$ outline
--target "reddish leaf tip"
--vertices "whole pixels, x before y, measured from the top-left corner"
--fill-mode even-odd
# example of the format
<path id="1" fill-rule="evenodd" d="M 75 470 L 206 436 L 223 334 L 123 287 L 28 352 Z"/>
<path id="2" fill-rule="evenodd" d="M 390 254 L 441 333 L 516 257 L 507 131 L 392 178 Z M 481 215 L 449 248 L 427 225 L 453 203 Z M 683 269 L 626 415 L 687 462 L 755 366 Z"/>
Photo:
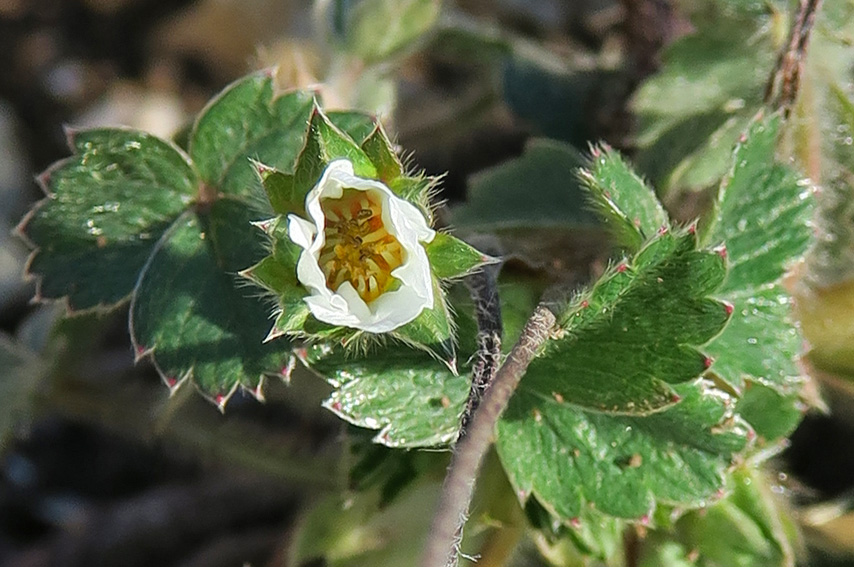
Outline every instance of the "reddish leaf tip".
<path id="1" fill-rule="evenodd" d="M 641 525 L 646 526 L 650 524 L 650 518 L 649 514 L 644 514 L 644 515 L 640 517 L 639 521 Z"/>
<path id="2" fill-rule="evenodd" d="M 587 300 L 583 300 L 580 305 L 582 309 L 583 308 L 587 308 L 589 307 L 589 303 Z"/>
<path id="3" fill-rule="evenodd" d="M 683 398 L 679 395 L 675 393 L 671 395 L 670 401 L 673 403 L 677 403 L 681 401 L 682 399 Z"/>
<path id="4" fill-rule="evenodd" d="M 734 308 L 733 304 L 730 303 L 725 301 L 724 303 L 724 307 L 727 315 L 732 315 Z"/>
<path id="5" fill-rule="evenodd" d="M 330 408 L 334 411 L 339 413 L 343 410 L 343 406 L 341 402 L 339 401 L 335 401 L 330 404 Z"/>
<path id="6" fill-rule="evenodd" d="M 726 259 L 728 254 L 727 249 L 725 245 L 722 245 L 716 248 L 715 247 L 715 251 L 721 258 Z"/>
<path id="7" fill-rule="evenodd" d="M 669 230 L 669 228 L 667 225 L 663 225 L 658 229 L 657 233 L 658 235 L 662 235 L 666 234 Z"/>
<path id="8" fill-rule="evenodd" d="M 617 266 L 616 271 L 619 273 L 625 272 L 627 268 L 627 265 L 624 263 L 622 263 Z"/>
<path id="9" fill-rule="evenodd" d="M 576 529 L 577 529 L 581 527 L 581 522 L 580 518 L 576 517 L 574 517 L 569 520 L 570 526 Z"/>
<path id="10" fill-rule="evenodd" d="M 705 357 L 704 360 L 704 367 L 707 369 L 711 367 L 714 361 L 715 360 L 711 357 Z"/>

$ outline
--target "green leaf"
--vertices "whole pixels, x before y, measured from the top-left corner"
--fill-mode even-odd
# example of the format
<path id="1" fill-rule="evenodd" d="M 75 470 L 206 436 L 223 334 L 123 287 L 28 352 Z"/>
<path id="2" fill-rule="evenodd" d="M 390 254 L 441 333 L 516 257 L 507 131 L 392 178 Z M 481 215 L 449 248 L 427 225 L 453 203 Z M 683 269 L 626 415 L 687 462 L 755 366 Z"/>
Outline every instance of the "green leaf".
<path id="1" fill-rule="evenodd" d="M 776 389 L 761 384 L 748 381 L 735 409 L 753 428 L 762 441 L 772 442 L 788 437 L 795 429 L 803 417 L 806 407 L 799 397 L 797 390 L 787 392 L 783 395 Z"/>
<path id="2" fill-rule="evenodd" d="M 523 156 L 480 173 L 470 180 L 467 202 L 452 209 L 452 219 L 455 225 L 471 230 L 489 230 L 513 228 L 558 227 L 570 227 L 595 224 L 595 218 L 586 208 L 584 195 L 578 183 L 577 170 L 586 163 L 573 147 L 567 144 L 545 139 L 533 139 L 527 145 Z"/>
<path id="3" fill-rule="evenodd" d="M 264 304 L 253 290 L 240 283 L 235 274 L 248 263 L 259 260 L 265 253 L 260 237 L 248 224 L 257 219 L 255 212 L 238 200 L 222 199 L 215 202 L 208 211 L 183 214 L 164 236 L 142 273 L 131 306 L 131 334 L 139 357 L 149 353 L 167 384 L 173 389 L 186 380 L 194 384 L 201 393 L 222 407 L 239 386 L 259 396 L 264 376 L 277 374 L 287 378 L 290 356 L 284 344 L 262 342 L 269 329 L 268 319 L 271 306 Z"/>
<path id="4" fill-rule="evenodd" d="M 453 278 L 465 276 L 484 264 L 494 262 L 495 260 L 483 254 L 466 243 L 446 233 L 437 233 L 434 238 L 425 248 L 434 274 L 439 278 Z"/>
<path id="5" fill-rule="evenodd" d="M 374 441 L 392 447 L 445 446 L 456 437 L 461 412 L 469 391 L 468 377 L 454 375 L 449 368 L 424 352 L 400 345 L 390 345 L 371 352 L 365 357 L 348 356 L 342 348 L 330 353 L 324 347 L 315 347 L 302 357 L 312 370 L 317 372 L 336 388 L 323 405 L 345 420 L 360 427 L 379 430 Z"/>
<path id="6" fill-rule="evenodd" d="M 0 455 L 4 454 L 8 443 L 18 425 L 24 420 L 28 418 L 34 395 L 37 388 L 47 369 L 45 365 L 37 359 L 36 355 L 28 351 L 4 334 L 0 333 L 0 366 L 3 370 L 0 374 L 0 398 L 3 408 L 0 412 Z"/>
<path id="7" fill-rule="evenodd" d="M 732 147 L 750 119 L 762 105 L 766 84 L 776 61 L 778 43 L 785 35 L 785 19 L 766 6 L 764 15 L 735 9 L 725 3 L 714 2 L 702 5 L 692 19 L 695 32 L 672 43 L 664 53 L 661 71 L 646 80 L 635 96 L 632 106 L 639 120 L 637 166 L 664 195 L 676 190 L 700 190 L 714 185 L 727 171 Z"/>
<path id="8" fill-rule="evenodd" d="M 364 140 L 361 144 L 361 148 L 371 160 L 376 167 L 379 175 L 379 179 L 387 184 L 400 177 L 403 172 L 403 167 L 390 142 L 381 125 L 377 124 L 371 133 Z"/>
<path id="9" fill-rule="evenodd" d="M 811 230 L 808 224 L 812 214 L 812 200 L 809 189 L 803 185 L 795 172 L 775 161 L 775 151 L 780 125 L 780 116 L 772 115 L 754 121 L 733 155 L 734 168 L 721 185 L 718 215 L 711 226 L 708 241 L 715 244 L 725 243 L 730 266 L 727 278 L 717 294 L 733 304 L 733 317 L 726 329 L 706 349 L 715 359 L 713 371 L 738 392 L 742 390 L 747 379 L 777 388 L 782 393 L 798 385 L 800 373 L 795 364 L 802 340 L 790 317 L 791 299 L 781 283 L 786 268 L 804 254 L 811 239 Z"/>
<path id="10" fill-rule="evenodd" d="M 746 466 L 735 470 L 732 476 L 732 492 L 726 498 L 702 511 L 689 513 L 681 518 L 676 525 L 677 538 L 685 548 L 699 551 L 701 566 L 724 565 L 759 565 L 770 567 L 789 567 L 795 564 L 795 554 L 786 526 L 793 523 L 779 497 L 773 494 L 764 475 L 759 471 Z"/>
<path id="11" fill-rule="evenodd" d="M 202 180 L 212 191 L 235 196 L 256 196 L 258 183 L 248 157 L 285 172 L 292 171 L 297 155 L 304 144 L 306 123 L 312 109 L 312 94 L 304 91 L 295 91 L 278 96 L 274 95 L 273 78 L 271 72 L 260 72 L 236 81 L 210 102 L 200 115 L 191 134 L 189 152 Z"/>
<path id="12" fill-rule="evenodd" d="M 293 175 L 270 168 L 263 164 L 255 163 L 254 165 L 274 212 L 283 215 L 294 213 L 305 216 L 305 195 L 296 189 Z"/>
<path id="13" fill-rule="evenodd" d="M 639 250 L 643 244 L 660 230 L 669 228 L 669 220 L 654 192 L 624 161 L 619 153 L 606 146 L 592 149 L 592 160 L 587 170 L 581 170 L 581 177 L 590 192 L 590 202 L 618 242 L 631 251 Z"/>
<path id="14" fill-rule="evenodd" d="M 359 0 L 355 2 L 338 2 L 337 11 L 346 11 L 340 15 L 343 26 L 344 49 L 358 56 L 368 63 L 374 63 L 385 60 L 408 48 L 431 29 L 438 19 L 441 5 L 440 0 Z M 345 6 L 351 6 L 348 10 Z"/>
<path id="15" fill-rule="evenodd" d="M 298 158 L 294 171 L 294 180 L 295 194 L 305 196 L 318 181 L 327 165 L 335 159 L 343 158 L 348 160 L 352 163 L 355 175 L 365 178 L 377 179 L 377 173 L 376 168 L 361 148 L 345 133 L 332 123 L 315 103 L 309 121 L 305 144 Z"/>
<path id="16" fill-rule="evenodd" d="M 579 295 L 559 317 L 560 330 L 558 337 L 548 342 L 544 352 L 531 363 L 526 373 L 522 388 L 544 399 L 556 399 L 595 411 L 623 414 L 647 414 L 672 405 L 680 399 L 673 385 L 694 379 L 707 370 L 710 360 L 696 348 L 708 341 L 724 327 L 728 317 L 725 305 L 708 297 L 724 279 L 725 267 L 722 258 L 713 252 L 696 250 L 696 237 L 691 233 L 678 234 L 664 233 L 653 240 L 630 261 L 608 271 L 590 291 Z"/>
<path id="17" fill-rule="evenodd" d="M 330 111 L 325 114 L 330 122 L 335 125 L 338 129 L 345 133 L 358 145 L 362 145 L 378 126 L 377 120 L 370 115 L 363 112 L 353 111 Z"/>
<path id="18" fill-rule="evenodd" d="M 732 413 L 732 400 L 703 381 L 675 386 L 682 402 L 661 412 L 645 416 L 616 416 L 583 410 L 526 387 L 526 376 L 498 425 L 497 449 L 510 479 L 523 502 L 532 496 L 553 515 L 572 525 L 578 523 L 586 508 L 591 507 L 610 516 L 635 519 L 649 518 L 657 503 L 696 507 L 708 503 L 723 486 L 723 474 L 733 455 L 744 448 L 749 430 L 741 419 Z"/>
<path id="19" fill-rule="evenodd" d="M 69 137 L 73 155 L 52 167 L 39 178 L 48 196 L 21 222 L 20 231 L 38 249 L 33 253 L 27 270 L 39 280 L 37 295 L 39 299 L 59 299 L 65 297 L 71 310 L 113 306 L 130 295 L 139 273 L 161 236 L 192 200 L 198 188 L 197 177 L 187 157 L 174 145 L 145 133 L 123 129 L 97 129 L 70 133 Z"/>

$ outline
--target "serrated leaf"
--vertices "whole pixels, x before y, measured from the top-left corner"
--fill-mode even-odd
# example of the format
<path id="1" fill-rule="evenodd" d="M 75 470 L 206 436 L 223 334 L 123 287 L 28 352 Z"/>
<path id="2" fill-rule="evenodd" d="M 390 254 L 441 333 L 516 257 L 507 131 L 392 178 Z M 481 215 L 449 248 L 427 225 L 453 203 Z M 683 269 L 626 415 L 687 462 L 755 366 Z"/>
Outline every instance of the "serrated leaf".
<path id="1" fill-rule="evenodd" d="M 726 306 L 708 297 L 720 284 L 726 272 L 722 257 L 712 252 L 697 250 L 695 235 L 664 233 L 655 238 L 628 263 L 624 263 L 606 273 L 589 292 L 580 295 L 558 318 L 560 329 L 558 338 L 549 341 L 543 353 L 532 361 L 526 373 L 522 388 L 542 398 L 563 400 L 576 406 L 596 411 L 623 414 L 647 414 L 672 405 L 679 400 L 673 385 L 694 379 L 707 370 L 710 360 L 697 348 L 721 331 L 728 318 Z"/>
<path id="2" fill-rule="evenodd" d="M 468 379 L 464 376 L 456 376 L 443 364 L 426 353 L 401 345 L 392 345 L 377 350 L 363 357 L 349 357 L 341 350 L 315 361 L 308 360 L 311 368 L 337 388 L 323 405 L 345 420 L 358 426 L 378 430 L 375 441 L 390 447 L 442 446 L 456 438 L 460 413 L 469 391 Z"/>
<path id="3" fill-rule="evenodd" d="M 0 456 L 4 453 L 8 442 L 20 422 L 28 418 L 35 392 L 47 369 L 45 365 L 37 359 L 36 355 L 30 352 L 4 334 L 0 333 L 0 399 L 2 403 L 2 411 L 0 411 Z"/>
<path id="4" fill-rule="evenodd" d="M 790 318 L 791 299 L 781 283 L 786 268 L 803 255 L 810 242 L 811 230 L 808 225 L 812 212 L 812 197 L 796 173 L 775 161 L 775 151 L 780 124 L 780 116 L 772 115 L 754 121 L 734 154 L 732 172 L 722 184 L 717 217 L 710 229 L 709 243 L 725 243 L 730 266 L 727 278 L 717 294 L 733 304 L 733 317 L 724 332 L 706 347 L 715 360 L 714 372 L 739 392 L 747 379 L 784 390 L 797 385 L 800 373 L 794 362 L 801 347 L 801 338 Z"/>
<path id="5" fill-rule="evenodd" d="M 300 153 L 294 171 L 294 189 L 297 195 L 306 195 L 319 180 L 323 171 L 330 162 L 340 158 L 349 160 L 352 164 L 356 176 L 373 179 L 377 177 L 376 168 L 358 145 L 346 134 L 336 127 L 316 104 L 310 118 L 304 147 Z"/>
<path id="6" fill-rule="evenodd" d="M 526 376 L 498 425 L 497 448 L 513 485 L 523 501 L 532 496 L 552 514 L 572 525 L 588 506 L 610 516 L 638 519 L 651 514 L 657 503 L 697 506 L 708 502 L 723 485 L 723 473 L 733 454 L 744 448 L 749 429 L 731 410 L 732 400 L 703 382 L 679 385 L 675 389 L 682 398 L 680 403 L 661 412 L 645 416 L 616 416 L 587 411 L 542 395 L 525 387 Z"/>
<path id="7" fill-rule="evenodd" d="M 325 114 L 330 122 L 343 132 L 347 134 L 356 144 L 361 146 L 365 141 L 374 131 L 378 125 L 376 119 L 369 115 L 363 112 L 353 111 L 330 111 Z"/>
<path id="8" fill-rule="evenodd" d="M 167 384 L 173 387 L 187 379 L 221 407 L 238 386 L 254 392 L 266 374 L 287 374 L 289 355 L 284 344 L 262 343 L 269 329 L 268 317 L 271 307 L 259 299 L 256 292 L 241 283 L 236 275 L 239 270 L 265 254 L 260 234 L 246 229 L 258 214 L 239 201 L 221 198 L 207 211 L 183 214 L 162 239 L 142 273 L 131 306 L 131 334 L 138 354 L 149 353 Z"/>
<path id="9" fill-rule="evenodd" d="M 273 76 L 268 72 L 260 72 L 236 81 L 210 102 L 200 115 L 191 134 L 189 153 L 203 181 L 215 192 L 238 196 L 255 196 L 258 184 L 249 159 L 250 158 L 286 172 L 292 171 L 297 156 L 304 143 L 305 127 L 312 108 L 312 94 L 304 91 L 295 91 L 278 96 L 274 95 Z"/>
<path id="10" fill-rule="evenodd" d="M 27 271 L 39 278 L 38 297 L 44 299 L 58 299 L 66 297 L 71 310 L 113 306 L 131 293 L 139 273 L 162 234 L 193 199 L 199 183 L 187 157 L 174 145 L 145 133 L 124 129 L 96 129 L 71 133 L 70 140 L 74 155 L 56 164 L 40 178 L 49 197 L 41 202 L 21 224 L 20 230 L 38 248 L 31 258 Z"/>
<path id="11" fill-rule="evenodd" d="M 261 164 L 254 164 L 274 213 L 282 215 L 294 213 L 305 217 L 305 195 L 295 189 L 294 175 L 284 173 Z"/>
<path id="12" fill-rule="evenodd" d="M 766 85 L 776 59 L 778 43 L 785 33 L 779 31 L 786 21 L 766 6 L 763 13 L 747 12 L 717 3 L 708 3 L 693 16 L 694 32 L 670 45 L 664 53 L 661 71 L 645 81 L 633 99 L 633 108 L 639 119 L 637 166 L 664 195 L 673 190 L 700 190 L 714 185 L 726 172 L 732 147 L 750 119 L 762 105 Z"/>
<path id="13" fill-rule="evenodd" d="M 669 219 L 654 192 L 625 162 L 619 153 L 606 146 L 594 149 L 588 169 L 582 171 L 581 178 L 590 192 L 590 202 L 618 242 L 631 251 L 636 251 L 650 238 L 660 230 L 669 228 Z"/>
<path id="14" fill-rule="evenodd" d="M 434 274 L 439 278 L 454 278 L 466 275 L 484 264 L 493 260 L 461 240 L 446 233 L 437 233 L 434 238 L 425 248 Z"/>

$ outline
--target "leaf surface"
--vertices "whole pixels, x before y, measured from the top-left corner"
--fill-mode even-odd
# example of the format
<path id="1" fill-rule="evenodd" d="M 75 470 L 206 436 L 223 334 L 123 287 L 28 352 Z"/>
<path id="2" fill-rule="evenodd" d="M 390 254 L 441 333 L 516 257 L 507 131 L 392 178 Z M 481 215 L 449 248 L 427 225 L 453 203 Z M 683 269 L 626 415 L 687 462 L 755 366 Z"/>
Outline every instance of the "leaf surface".
<path id="1" fill-rule="evenodd" d="M 778 388 L 781 393 L 798 386 L 800 373 L 795 363 L 803 341 L 790 316 L 791 299 L 781 282 L 787 268 L 805 253 L 811 239 L 810 219 L 813 207 L 811 193 L 793 170 L 774 161 L 780 125 L 779 115 L 756 119 L 734 153 L 732 172 L 722 184 L 717 217 L 710 230 L 708 241 L 714 244 L 725 243 L 730 267 L 727 277 L 717 295 L 733 304 L 733 317 L 726 329 L 706 348 L 715 360 L 713 370 L 732 387 L 741 392 L 747 379 Z"/>

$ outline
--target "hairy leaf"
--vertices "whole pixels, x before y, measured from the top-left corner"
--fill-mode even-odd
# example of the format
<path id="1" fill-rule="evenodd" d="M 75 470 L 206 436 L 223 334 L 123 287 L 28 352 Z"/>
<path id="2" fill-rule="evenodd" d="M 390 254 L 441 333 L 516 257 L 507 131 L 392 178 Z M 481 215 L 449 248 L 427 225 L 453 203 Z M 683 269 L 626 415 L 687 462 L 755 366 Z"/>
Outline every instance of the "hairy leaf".
<path id="1" fill-rule="evenodd" d="M 222 406 L 239 386 L 259 395 L 264 375 L 277 373 L 287 377 L 290 354 L 280 343 L 262 343 L 269 329 L 269 309 L 251 288 L 239 285 L 236 272 L 248 262 L 260 259 L 264 253 L 260 235 L 246 229 L 256 213 L 237 200 L 220 199 L 207 212 L 196 215 L 188 213 L 180 217 L 160 242 L 141 275 L 131 306 L 131 333 L 138 355 L 150 354 L 170 388 L 188 379 L 206 396 Z"/>
<path id="2" fill-rule="evenodd" d="M 636 251 L 658 231 L 669 227 L 669 220 L 653 190 L 628 166 L 619 154 L 607 146 L 593 149 L 592 161 L 588 169 L 581 171 L 581 178 L 590 192 L 590 202 L 618 242 L 631 251 Z"/>
<path id="3" fill-rule="evenodd" d="M 197 177 L 187 157 L 176 147 L 151 135 L 127 129 L 97 129 L 70 133 L 69 138 L 74 155 L 56 164 L 39 178 L 49 197 L 39 204 L 21 224 L 20 230 L 38 248 L 31 258 L 27 271 L 38 278 L 38 297 L 42 299 L 59 299 L 67 296 L 68 307 L 73 310 L 112 306 L 129 296 L 142 268 L 160 237 L 193 199 L 198 185 Z"/>
<path id="4" fill-rule="evenodd" d="M 717 294 L 733 304 L 733 317 L 726 329 L 707 348 L 715 360 L 713 370 L 732 387 L 741 392 L 747 379 L 778 388 L 781 393 L 798 385 L 800 374 L 794 361 L 801 348 L 801 338 L 790 317 L 791 299 L 781 283 L 786 268 L 803 254 L 810 242 L 811 230 L 808 225 L 812 212 L 812 199 L 808 188 L 801 183 L 797 173 L 774 161 L 780 123 L 779 115 L 755 119 L 734 155 L 732 172 L 722 184 L 717 216 L 710 230 L 708 241 L 715 244 L 725 243 L 730 266 L 728 277 Z"/>
<path id="5" fill-rule="evenodd" d="M 623 263 L 610 271 L 587 293 L 581 294 L 559 319 L 561 337 L 549 341 L 544 352 L 533 361 L 527 370 L 523 387 L 540 397 L 557 399 L 595 411 L 626 414 L 646 414 L 674 404 L 680 399 L 672 385 L 695 379 L 708 368 L 709 359 L 697 348 L 722 330 L 728 317 L 725 305 L 708 297 L 724 279 L 725 267 L 722 258 L 714 252 L 696 250 L 696 238 L 692 233 L 676 234 L 664 233 L 652 241 L 628 263 Z"/>
<path id="6" fill-rule="evenodd" d="M 524 379 L 498 426 L 497 448 L 510 478 L 522 501 L 532 496 L 553 515 L 570 525 L 578 524 L 587 506 L 614 517 L 637 519 L 649 518 L 657 503 L 699 506 L 709 501 L 723 485 L 723 473 L 733 454 L 744 448 L 749 429 L 732 411 L 732 400 L 702 381 L 674 387 L 682 399 L 680 403 L 661 412 L 645 416 L 617 416 L 588 411 L 527 388 Z"/>

